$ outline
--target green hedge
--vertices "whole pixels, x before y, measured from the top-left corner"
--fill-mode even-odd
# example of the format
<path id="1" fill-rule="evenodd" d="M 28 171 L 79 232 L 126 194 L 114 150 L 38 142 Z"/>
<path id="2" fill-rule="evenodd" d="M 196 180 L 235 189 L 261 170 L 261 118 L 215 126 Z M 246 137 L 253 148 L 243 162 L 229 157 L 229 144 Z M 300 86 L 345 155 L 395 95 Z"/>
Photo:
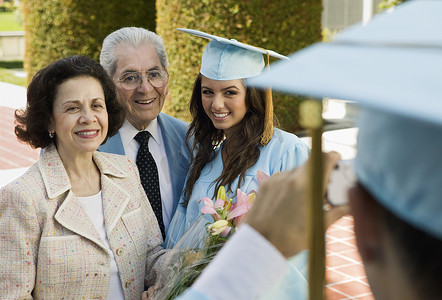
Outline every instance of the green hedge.
<path id="1" fill-rule="evenodd" d="M 170 61 L 170 90 L 168 100 L 163 111 L 189 121 L 188 106 L 194 79 L 199 72 L 200 60 L 207 41 L 175 30 L 179 27 L 195 29 L 269 49 L 288 55 L 308 45 L 321 40 L 321 20 L 322 4 L 321 0 L 279 0 L 275 1 L 259 0 L 229 0 L 221 1 L 199 0 L 165 0 L 157 2 L 157 32 L 165 41 Z M 283 129 L 295 132 L 299 130 L 298 119 L 298 108 L 299 98 L 278 95 L 274 93 L 275 111 Z"/>
<path id="2" fill-rule="evenodd" d="M 22 0 L 22 10 L 24 22 L 26 42 L 26 49 L 24 65 L 28 75 L 28 82 L 37 71 L 50 63 L 66 56 L 78 54 L 87 55 L 98 60 L 102 42 L 105 36 L 118 28 L 126 26 L 138 26 L 155 30 L 155 0 L 146 1 L 130 0 L 121 1 L 115 0 Z"/>
<path id="3" fill-rule="evenodd" d="M 0 4 L 0 12 L 13 12 L 15 9 L 14 5 L 11 2 L 5 1 L 1 3 Z"/>
<path id="4" fill-rule="evenodd" d="M 378 5 L 378 12 L 383 12 L 381 11 L 386 10 L 395 6 L 403 2 L 405 0 L 382 0 Z"/>

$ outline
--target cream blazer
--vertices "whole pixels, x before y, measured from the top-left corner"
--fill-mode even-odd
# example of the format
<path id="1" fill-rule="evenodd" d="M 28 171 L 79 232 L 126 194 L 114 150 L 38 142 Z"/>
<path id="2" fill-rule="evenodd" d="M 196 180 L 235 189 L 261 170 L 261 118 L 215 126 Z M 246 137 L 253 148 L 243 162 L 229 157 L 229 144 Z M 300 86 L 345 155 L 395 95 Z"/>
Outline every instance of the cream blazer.
<path id="1" fill-rule="evenodd" d="M 93 224 L 71 190 L 70 181 L 55 146 L 49 146 L 41 157 L 24 175 L 1 189 L 0 212 L 0 299 L 107 299 L 110 279 L 110 257 Z M 124 156 L 99 152 L 95 152 L 93 158 L 100 171 L 105 226 L 110 246 L 118 266 L 125 299 L 140 299 L 144 286 L 153 284 L 157 275 L 163 268 L 164 252 L 162 246 L 163 240 L 154 214 L 140 182 L 136 165 Z"/>

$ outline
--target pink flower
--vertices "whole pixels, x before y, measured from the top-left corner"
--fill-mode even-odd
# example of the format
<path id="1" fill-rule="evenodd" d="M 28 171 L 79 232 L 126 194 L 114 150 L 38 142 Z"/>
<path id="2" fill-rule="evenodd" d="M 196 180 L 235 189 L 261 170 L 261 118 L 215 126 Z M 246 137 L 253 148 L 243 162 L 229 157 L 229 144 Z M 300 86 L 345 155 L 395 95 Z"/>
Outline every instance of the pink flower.
<path id="1" fill-rule="evenodd" d="M 200 200 L 199 201 L 199 202 L 203 201 L 204 202 L 204 206 L 202 207 L 201 212 L 204 214 L 210 214 L 215 221 L 222 219 L 216 210 L 216 204 L 215 202 L 215 207 L 213 202 L 210 198 L 206 197 L 205 197 Z"/>
<path id="2" fill-rule="evenodd" d="M 256 176 L 257 174 L 257 180 L 259 185 L 260 185 L 266 181 L 270 176 L 268 175 L 264 172 L 260 170 L 258 170 Z"/>
<path id="3" fill-rule="evenodd" d="M 214 205 L 215 210 L 222 209 L 224 206 L 226 201 L 225 201 L 221 199 L 217 199 Z"/>
<path id="4" fill-rule="evenodd" d="M 257 179 L 258 183 L 258 185 L 260 185 L 266 181 L 266 180 L 270 178 L 270 176 L 266 174 L 266 173 L 261 170 L 258 170 L 256 174 Z M 256 192 L 257 191 L 253 190 L 248 193 L 250 194 L 256 194 Z M 277 173 L 279 173 L 278 171 Z"/>
<path id="5" fill-rule="evenodd" d="M 254 200 L 254 194 L 250 195 L 250 196 L 246 194 L 239 189 L 237 189 L 237 201 L 233 208 L 227 215 L 227 220 L 231 220 L 234 219 L 233 221 L 235 225 L 239 224 L 244 215 L 248 212 L 250 206 Z"/>
<path id="6" fill-rule="evenodd" d="M 224 186 L 221 186 L 218 190 L 217 195 L 217 199 L 215 202 L 207 197 L 202 198 L 199 202 L 203 201 L 204 205 L 200 211 L 204 214 L 210 214 L 214 220 L 214 223 L 210 224 L 207 228 L 212 235 L 220 235 L 223 237 L 227 237 L 231 231 L 232 227 L 236 227 L 241 221 L 253 203 L 256 197 L 254 192 L 247 194 L 238 189 L 237 190 L 237 199 L 236 203 L 233 203 L 231 198 L 227 197 Z M 265 178 L 269 178 L 265 173 L 261 172 L 259 177 Z"/>

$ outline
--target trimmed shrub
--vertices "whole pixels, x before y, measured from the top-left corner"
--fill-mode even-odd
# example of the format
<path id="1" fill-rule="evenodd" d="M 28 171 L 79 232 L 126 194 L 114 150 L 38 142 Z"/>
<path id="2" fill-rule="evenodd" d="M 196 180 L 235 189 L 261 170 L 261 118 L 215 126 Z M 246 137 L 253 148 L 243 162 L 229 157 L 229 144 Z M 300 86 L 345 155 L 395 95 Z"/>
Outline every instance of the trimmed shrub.
<path id="1" fill-rule="evenodd" d="M 201 57 L 208 40 L 177 31 L 179 27 L 195 29 L 227 38 L 232 38 L 245 43 L 264 48 L 273 50 L 284 55 L 288 55 L 308 45 L 321 40 L 321 20 L 322 4 L 321 0 L 294 0 L 290 1 L 280 0 L 276 1 L 256 0 L 227 0 L 223 1 L 203 0 L 165 0 L 157 2 L 157 32 L 165 41 L 170 61 L 170 92 L 163 111 L 182 119 L 189 121 L 188 105 L 194 80 L 199 71 Z M 294 132 L 299 131 L 298 116 L 298 105 L 301 98 L 285 96 L 274 93 L 275 111 L 283 129 Z"/>
<path id="2" fill-rule="evenodd" d="M 386 10 L 395 6 L 403 2 L 405 0 L 382 0 L 378 5 L 378 12 L 383 12 L 381 11 Z"/>
<path id="3" fill-rule="evenodd" d="M 126 26 L 138 26 L 147 28 L 155 31 L 155 0 L 146 1 L 128 0 L 124 1 L 94 0 L 22 0 L 22 10 L 25 30 L 26 48 L 24 67 L 28 75 L 28 82 L 37 71 L 50 63 L 67 56 L 78 54 L 86 55 L 98 60 L 102 42 L 105 36 L 118 28 Z"/>
<path id="4" fill-rule="evenodd" d="M 4 2 L 0 2 L 0 12 L 12 12 L 14 11 L 14 7 L 12 3 L 9 1 L 2 1 Z"/>

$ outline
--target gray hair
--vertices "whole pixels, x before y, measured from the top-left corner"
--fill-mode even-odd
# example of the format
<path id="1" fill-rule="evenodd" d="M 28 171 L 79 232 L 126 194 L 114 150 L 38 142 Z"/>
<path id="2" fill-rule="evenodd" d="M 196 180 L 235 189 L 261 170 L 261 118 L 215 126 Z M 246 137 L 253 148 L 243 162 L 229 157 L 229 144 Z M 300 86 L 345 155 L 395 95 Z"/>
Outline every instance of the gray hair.
<path id="1" fill-rule="evenodd" d="M 155 33 L 146 29 L 138 27 L 125 27 L 111 33 L 104 39 L 100 55 L 100 63 L 109 75 L 113 76 L 116 70 L 118 59 L 116 52 L 117 47 L 121 45 L 130 46 L 137 48 L 143 45 L 153 45 L 155 48 L 162 66 L 166 69 L 168 68 L 169 64 L 163 40 Z"/>

